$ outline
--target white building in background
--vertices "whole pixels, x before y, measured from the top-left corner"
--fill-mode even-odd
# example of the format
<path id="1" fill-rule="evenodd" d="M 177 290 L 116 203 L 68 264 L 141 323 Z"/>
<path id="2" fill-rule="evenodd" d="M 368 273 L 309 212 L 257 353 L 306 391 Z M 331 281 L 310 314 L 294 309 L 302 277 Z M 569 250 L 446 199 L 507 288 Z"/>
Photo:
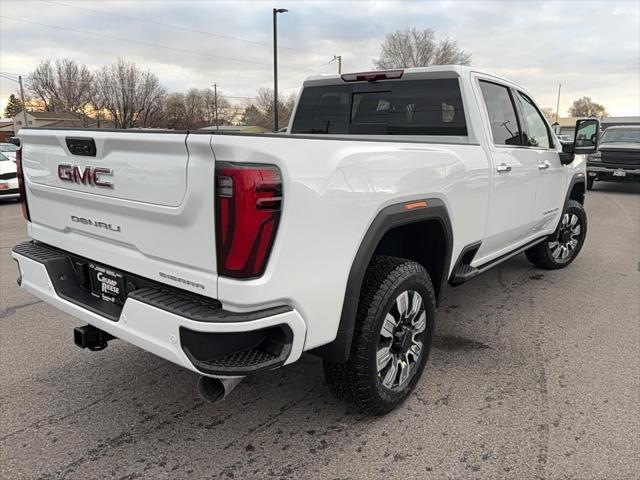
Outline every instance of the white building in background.
<path id="1" fill-rule="evenodd" d="M 25 116 L 22 111 L 13 118 L 13 127 L 16 135 L 18 134 L 19 130 L 25 126 L 31 128 L 54 127 L 72 128 L 75 127 L 83 127 L 82 121 L 78 115 L 70 113 L 44 112 L 30 112 L 26 111 L 26 126 L 25 123 Z"/>

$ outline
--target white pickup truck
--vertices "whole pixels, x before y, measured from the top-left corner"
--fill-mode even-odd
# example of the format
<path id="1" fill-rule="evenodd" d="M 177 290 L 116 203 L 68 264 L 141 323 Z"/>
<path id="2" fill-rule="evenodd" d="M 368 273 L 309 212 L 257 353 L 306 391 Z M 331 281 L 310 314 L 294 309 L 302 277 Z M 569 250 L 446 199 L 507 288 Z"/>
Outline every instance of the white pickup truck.
<path id="1" fill-rule="evenodd" d="M 438 302 L 447 285 L 459 285 L 521 251 L 539 268 L 564 268 L 577 257 L 586 236 L 584 155 L 597 151 L 598 120 L 579 120 L 574 143 L 562 147 L 529 94 L 521 87 L 505 79 L 467 67 L 436 67 L 312 77 L 306 80 L 286 134 L 227 134 L 197 131 L 22 129 L 18 159 L 21 196 L 31 241 L 14 247 L 22 288 L 89 325 L 74 329 L 76 345 L 94 350 L 103 349 L 112 338 L 122 339 L 202 375 L 198 388 L 211 402 L 222 398 L 245 376 L 295 362 L 305 350 L 322 357 L 329 388 L 366 414 L 381 414 L 394 408 L 408 396 L 423 372 L 430 348 Z"/>

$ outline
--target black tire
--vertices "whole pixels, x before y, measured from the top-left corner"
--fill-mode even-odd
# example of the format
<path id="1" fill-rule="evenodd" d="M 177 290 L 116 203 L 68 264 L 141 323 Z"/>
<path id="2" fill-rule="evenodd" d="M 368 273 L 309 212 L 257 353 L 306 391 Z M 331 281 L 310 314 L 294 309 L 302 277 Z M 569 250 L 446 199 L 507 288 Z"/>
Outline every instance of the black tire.
<path id="1" fill-rule="evenodd" d="M 431 347 L 436 307 L 434 290 L 428 272 L 418 263 L 404 259 L 386 256 L 376 256 L 367 269 L 361 290 L 349 360 L 345 363 L 323 362 L 325 377 L 331 391 L 339 398 L 347 402 L 363 413 L 374 415 L 385 414 L 401 404 L 411 393 L 423 372 Z M 386 348 L 398 356 L 391 355 L 384 378 L 378 366 L 379 350 Z M 388 316 L 393 317 L 392 312 L 396 312 L 399 326 L 393 336 L 382 325 L 388 326 Z M 393 388 L 383 385 L 392 374 L 388 372 L 393 368 L 397 371 L 398 385 Z M 419 355 L 415 358 L 414 352 L 402 350 L 406 345 L 418 341 L 421 345 Z M 418 326 L 424 324 L 419 334 L 417 329 L 409 333 L 411 339 L 402 341 L 401 336 L 407 336 L 407 331 Z M 405 305 L 404 313 L 400 311 L 399 297 L 410 299 Z M 421 303 L 427 318 L 422 317 L 422 309 L 414 314 L 414 305 Z M 409 374 L 401 380 L 406 367 Z M 390 342 L 388 347 L 382 344 L 386 340 Z M 414 293 L 418 293 L 421 301 L 417 300 Z M 402 357 L 406 362 L 396 363 Z M 423 321 L 417 320 L 418 314 Z M 396 347 L 395 342 L 402 345 Z"/>
<path id="2" fill-rule="evenodd" d="M 539 268 L 548 269 L 557 269 L 564 268 L 573 262 L 578 255 L 585 241 L 587 230 L 587 217 L 583 205 L 574 200 L 569 200 L 567 207 L 561 219 L 561 224 L 557 232 L 547 240 L 527 250 L 525 253 L 529 261 Z M 568 216 L 570 223 L 575 216 L 579 226 L 579 235 L 572 236 L 566 233 L 566 226 L 563 219 Z M 554 255 L 558 248 L 566 248 L 569 250 L 568 255 L 564 257 L 564 251 L 558 255 Z M 574 239 L 577 243 L 571 248 L 568 238 Z M 572 231 L 576 231 L 575 226 L 571 226 Z"/>
<path id="3" fill-rule="evenodd" d="M 595 180 L 594 177 L 589 177 L 591 176 L 587 177 L 587 190 L 592 190 L 594 183 Z"/>

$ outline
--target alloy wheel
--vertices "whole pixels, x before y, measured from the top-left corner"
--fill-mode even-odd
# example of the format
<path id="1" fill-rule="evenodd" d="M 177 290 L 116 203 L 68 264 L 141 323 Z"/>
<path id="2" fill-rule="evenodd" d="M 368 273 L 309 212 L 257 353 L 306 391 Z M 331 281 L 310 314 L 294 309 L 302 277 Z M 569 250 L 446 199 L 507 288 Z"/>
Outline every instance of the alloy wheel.
<path id="1" fill-rule="evenodd" d="M 427 323 L 426 312 L 422 297 L 417 291 L 407 290 L 399 294 L 382 324 L 377 352 L 377 369 L 378 377 L 383 386 L 392 390 L 399 390 L 405 387 L 415 373 L 418 364 L 423 353 L 423 343 Z"/>
<path id="2" fill-rule="evenodd" d="M 574 213 L 565 213 L 562 218 L 560 229 L 556 240 L 549 243 L 549 247 L 551 254 L 556 261 L 564 262 L 569 260 L 574 253 L 579 243 L 582 232 L 582 228 L 578 216 Z"/>

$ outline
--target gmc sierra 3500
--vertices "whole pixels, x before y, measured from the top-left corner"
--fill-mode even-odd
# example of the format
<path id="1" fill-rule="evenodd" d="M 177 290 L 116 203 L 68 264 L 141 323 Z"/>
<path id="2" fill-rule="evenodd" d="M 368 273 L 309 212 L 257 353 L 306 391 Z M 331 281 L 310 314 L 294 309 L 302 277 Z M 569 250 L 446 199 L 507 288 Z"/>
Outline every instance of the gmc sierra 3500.
<path id="1" fill-rule="evenodd" d="M 430 350 L 437 305 L 446 285 L 459 285 L 521 251 L 538 267 L 552 269 L 567 267 L 580 252 L 586 233 L 584 157 L 597 149 L 598 120 L 579 120 L 574 143 L 561 146 L 531 96 L 521 87 L 505 79 L 467 67 L 436 67 L 312 77 L 306 80 L 286 134 L 222 134 L 199 131 L 120 131 L 65 129 L 22 129 L 18 171 L 24 213 L 32 241 L 14 247 L 22 288 L 89 324 L 74 331 L 76 345 L 94 350 L 103 349 L 112 338 L 122 339 L 202 375 L 198 388 L 211 402 L 224 397 L 244 376 L 295 362 L 305 350 L 321 356 L 330 390 L 368 414 L 382 414 L 396 407 L 409 395 L 422 374 Z"/>

